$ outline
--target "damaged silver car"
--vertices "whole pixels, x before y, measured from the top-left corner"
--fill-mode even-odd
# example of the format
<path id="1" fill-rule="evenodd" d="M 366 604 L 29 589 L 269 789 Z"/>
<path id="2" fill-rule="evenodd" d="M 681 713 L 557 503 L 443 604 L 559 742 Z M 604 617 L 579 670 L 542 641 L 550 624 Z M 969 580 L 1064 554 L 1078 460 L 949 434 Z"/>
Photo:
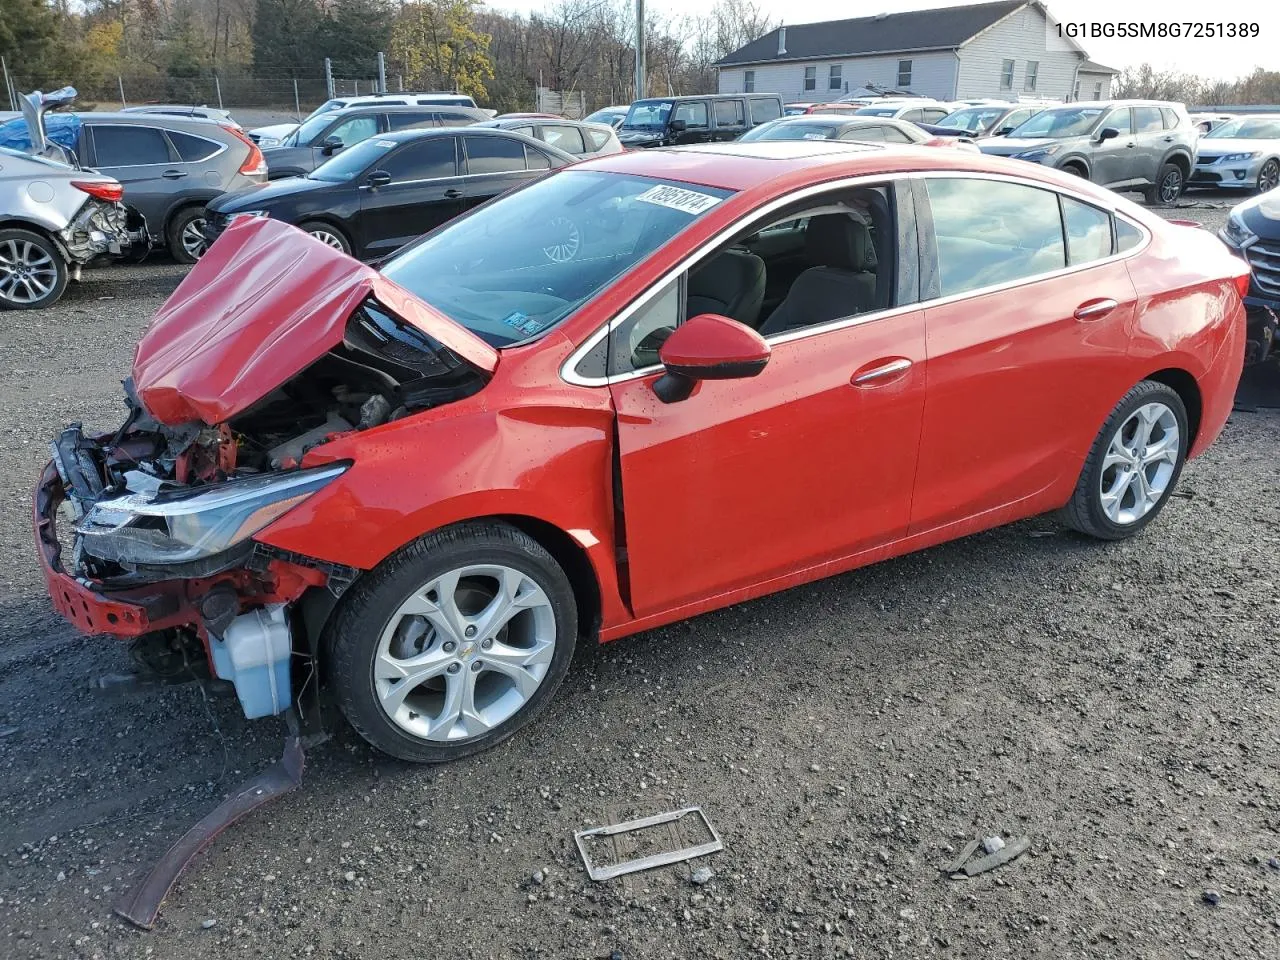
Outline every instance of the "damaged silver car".
<path id="1" fill-rule="evenodd" d="M 47 138 L 44 125 L 44 112 L 76 96 L 69 88 L 52 94 L 32 93 L 21 98 L 24 117 L 31 132 L 31 146 L 27 152 L 0 147 L 0 309 L 36 309 L 50 306 L 61 297 L 70 279 L 79 279 L 81 268 L 96 259 L 146 250 L 149 244 L 145 222 L 122 203 L 123 187 L 116 179 L 80 167 L 73 155 Z"/>

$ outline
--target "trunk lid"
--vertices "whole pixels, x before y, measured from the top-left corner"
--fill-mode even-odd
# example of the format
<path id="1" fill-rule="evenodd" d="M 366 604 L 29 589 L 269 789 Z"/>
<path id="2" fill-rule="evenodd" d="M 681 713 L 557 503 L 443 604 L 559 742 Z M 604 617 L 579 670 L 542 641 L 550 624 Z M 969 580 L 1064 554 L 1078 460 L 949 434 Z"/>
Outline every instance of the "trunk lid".
<path id="1" fill-rule="evenodd" d="M 238 218 L 209 249 L 158 312 L 137 347 L 132 373 L 140 401 L 157 421 L 172 426 L 199 420 L 213 426 L 244 410 L 343 341 L 348 318 L 365 299 L 371 296 L 402 320 L 420 329 L 476 368 L 492 374 L 499 357 L 494 348 L 373 269 L 279 221 L 264 217 Z"/>

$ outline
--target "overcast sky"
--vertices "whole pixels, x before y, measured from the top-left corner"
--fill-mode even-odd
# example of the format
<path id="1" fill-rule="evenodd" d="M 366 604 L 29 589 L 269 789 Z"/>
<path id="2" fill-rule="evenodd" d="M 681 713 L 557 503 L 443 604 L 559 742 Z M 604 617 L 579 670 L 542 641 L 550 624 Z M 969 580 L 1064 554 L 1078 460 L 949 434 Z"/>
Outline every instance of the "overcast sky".
<path id="1" fill-rule="evenodd" d="M 1184 70 L 1216 79 L 1235 79 L 1259 66 L 1280 71 L 1280 4 L 1257 1 L 1209 3 L 1199 0 L 1057 0 L 1046 5 L 1059 21 L 1106 23 L 1144 21 L 1158 22 L 1210 20 L 1216 16 L 1230 16 L 1232 20 L 1259 23 L 1260 33 L 1258 39 L 1087 39 L 1079 41 L 1092 59 L 1117 69 L 1150 61 L 1159 68 Z M 874 0 L 856 5 L 843 0 L 756 0 L 790 24 L 796 24 L 956 5 L 937 0 Z M 702 12 L 714 5 L 714 0 L 645 0 L 651 10 L 672 14 Z M 528 12 L 546 8 L 548 0 L 488 0 L 492 8 Z"/>

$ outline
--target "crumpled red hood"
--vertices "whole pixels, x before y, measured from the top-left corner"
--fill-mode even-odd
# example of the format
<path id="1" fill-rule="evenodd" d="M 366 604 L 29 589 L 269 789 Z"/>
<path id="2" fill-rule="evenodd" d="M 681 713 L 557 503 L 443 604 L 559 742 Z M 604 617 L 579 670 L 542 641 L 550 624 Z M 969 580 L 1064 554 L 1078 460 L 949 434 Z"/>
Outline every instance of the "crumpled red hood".
<path id="1" fill-rule="evenodd" d="M 210 425 L 228 420 L 342 342 L 348 317 L 370 295 L 406 322 L 413 324 L 478 368 L 491 373 L 497 364 L 497 351 L 373 269 L 281 222 L 264 217 L 239 217 L 208 250 L 158 312 L 137 347 L 132 374 L 139 398 L 149 413 L 162 424 L 175 425 L 198 420 Z"/>

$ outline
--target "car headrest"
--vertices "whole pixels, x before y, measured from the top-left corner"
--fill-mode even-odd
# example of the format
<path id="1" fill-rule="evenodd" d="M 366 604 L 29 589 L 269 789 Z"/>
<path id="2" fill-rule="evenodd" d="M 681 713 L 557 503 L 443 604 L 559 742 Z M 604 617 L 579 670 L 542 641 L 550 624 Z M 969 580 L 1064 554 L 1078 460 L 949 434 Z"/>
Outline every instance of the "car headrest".
<path id="1" fill-rule="evenodd" d="M 751 253 L 731 250 L 726 250 L 704 263 L 691 273 L 688 284 L 689 294 L 707 295 L 726 291 L 733 292 L 740 286 L 751 281 L 757 273 L 763 272 L 763 261 Z"/>
<path id="2" fill-rule="evenodd" d="M 876 256 L 868 226 L 846 214 L 825 214 L 810 218 L 807 225 L 805 239 L 807 256 L 813 264 L 853 271 L 873 271 L 876 266 Z"/>

